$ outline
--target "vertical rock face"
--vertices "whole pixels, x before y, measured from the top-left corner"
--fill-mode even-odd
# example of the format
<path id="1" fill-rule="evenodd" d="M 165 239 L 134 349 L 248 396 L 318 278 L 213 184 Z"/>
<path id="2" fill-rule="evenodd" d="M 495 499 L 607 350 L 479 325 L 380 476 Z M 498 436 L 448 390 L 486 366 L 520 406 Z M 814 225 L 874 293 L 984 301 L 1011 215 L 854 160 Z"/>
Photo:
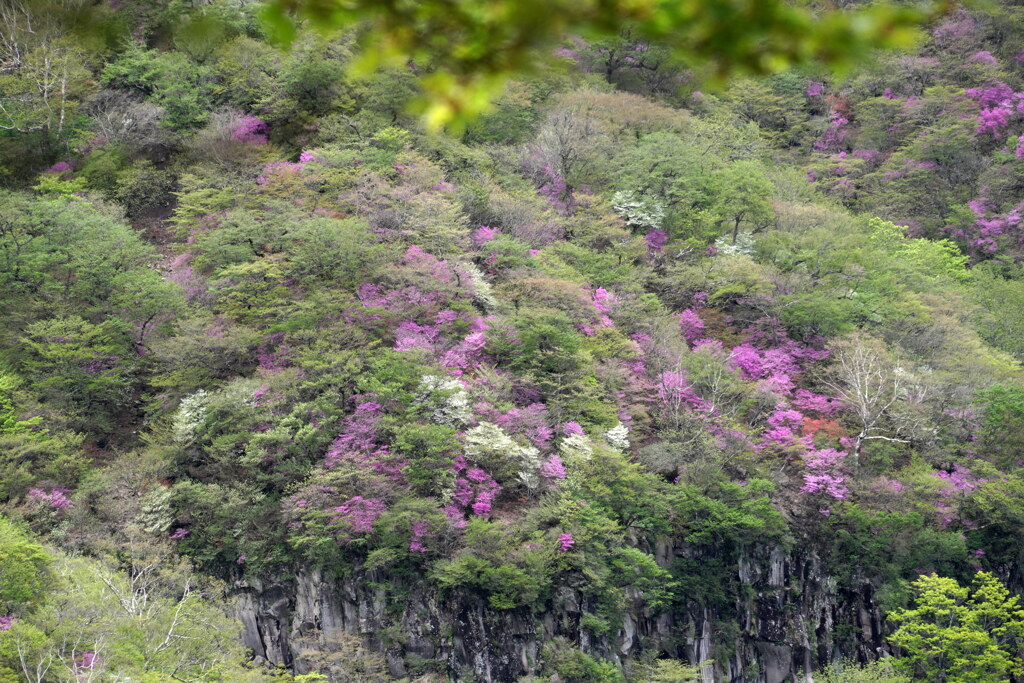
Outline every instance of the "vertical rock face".
<path id="1" fill-rule="evenodd" d="M 424 582 L 406 585 L 382 572 L 355 572 L 334 579 L 317 570 L 302 570 L 290 582 L 254 582 L 236 584 L 238 616 L 244 625 L 244 641 L 258 660 L 304 672 L 309 668 L 304 658 L 319 633 L 340 629 L 363 638 L 384 655 L 393 676 L 408 675 L 410 662 L 440 662 L 455 681 L 468 680 L 501 683 L 540 671 L 543 647 L 557 636 L 595 657 L 625 663 L 648 647 L 694 663 L 710 662 L 701 667 L 702 683 L 721 681 L 771 683 L 812 681 L 810 672 L 840 655 L 874 660 L 884 651 L 882 625 L 871 582 L 865 580 L 841 589 L 814 554 L 774 547 L 755 547 L 739 555 L 735 577 L 722 577 L 735 595 L 733 607 L 704 607 L 697 595 L 687 610 L 647 611 L 641 593 L 632 594 L 616 631 L 596 636 L 580 623 L 584 615 L 595 610 L 582 588 L 558 587 L 548 604 L 512 610 L 493 610 L 480 596 L 467 592 L 442 595 Z M 654 549 L 659 561 L 667 565 L 685 549 L 660 546 Z M 400 599 L 382 587 L 389 583 L 402 588 Z"/>

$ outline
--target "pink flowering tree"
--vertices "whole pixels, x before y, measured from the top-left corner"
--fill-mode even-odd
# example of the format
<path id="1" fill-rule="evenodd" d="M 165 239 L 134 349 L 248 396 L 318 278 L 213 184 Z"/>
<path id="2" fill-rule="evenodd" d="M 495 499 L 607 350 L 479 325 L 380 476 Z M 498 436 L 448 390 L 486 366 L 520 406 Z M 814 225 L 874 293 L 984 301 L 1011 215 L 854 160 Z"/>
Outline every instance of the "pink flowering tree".
<path id="1" fill-rule="evenodd" d="M 696 392 L 690 383 L 685 372 L 682 368 L 661 372 L 657 378 L 656 384 L 659 412 L 667 424 L 677 429 L 683 424 L 685 415 L 691 411 L 707 411 L 709 406 Z"/>
<path id="2" fill-rule="evenodd" d="M 849 490 L 845 483 L 846 479 L 844 464 L 846 453 L 835 449 L 828 448 L 818 450 L 810 449 L 804 457 L 806 471 L 803 476 L 803 484 L 800 491 L 806 494 L 813 494 L 836 500 L 845 500 L 849 494 Z"/>
<path id="3" fill-rule="evenodd" d="M 699 315 L 697 311 L 691 308 L 685 310 L 678 316 L 680 328 L 683 336 L 691 346 L 704 337 L 705 324 Z"/>

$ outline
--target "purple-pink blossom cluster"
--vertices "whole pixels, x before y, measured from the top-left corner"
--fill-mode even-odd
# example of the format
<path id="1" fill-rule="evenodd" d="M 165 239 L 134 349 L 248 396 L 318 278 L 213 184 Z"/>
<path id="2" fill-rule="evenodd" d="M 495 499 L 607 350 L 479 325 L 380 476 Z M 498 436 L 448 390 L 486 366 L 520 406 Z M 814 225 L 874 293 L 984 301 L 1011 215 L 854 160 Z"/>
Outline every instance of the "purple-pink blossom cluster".
<path id="1" fill-rule="evenodd" d="M 967 251 L 980 258 L 989 257 L 1008 244 L 1016 248 L 1024 248 L 1024 229 L 1021 224 L 1024 220 L 1024 201 L 1004 213 L 999 213 L 986 198 L 983 191 L 982 197 L 967 203 L 976 220 L 971 226 L 958 228 L 951 233 L 954 238 L 966 244 Z"/>
<path id="2" fill-rule="evenodd" d="M 563 424 L 562 428 L 563 434 L 567 437 L 575 435 L 581 436 L 585 436 L 585 432 L 582 426 L 578 423 L 574 421 L 570 421 Z"/>
<path id="3" fill-rule="evenodd" d="M 451 503 L 442 510 L 458 529 L 465 526 L 464 514 L 467 508 L 475 515 L 485 518 L 489 517 L 494 500 L 502 487 L 482 468 L 471 466 L 462 454 L 456 456 L 450 468 L 456 475 Z"/>
<path id="4" fill-rule="evenodd" d="M 987 87 L 966 89 L 965 93 L 979 104 L 981 108 L 978 118 L 977 134 L 998 137 L 1005 131 L 1015 114 L 1024 113 L 1024 93 L 1015 93 L 1006 83 L 998 82 L 991 82 Z"/>
<path id="5" fill-rule="evenodd" d="M 533 403 L 524 407 L 511 409 L 504 413 L 492 411 L 489 418 L 506 432 L 511 435 L 519 434 L 525 436 L 537 449 L 546 450 L 555 434 L 548 423 L 548 414 L 546 406 L 542 403 Z"/>
<path id="6" fill-rule="evenodd" d="M 767 427 L 764 436 L 766 442 L 787 445 L 793 444 L 799 439 L 804 421 L 804 416 L 801 412 L 787 408 L 781 403 L 770 416 L 767 421 Z"/>
<path id="7" fill-rule="evenodd" d="M 543 169 L 542 181 L 537 190 L 538 194 L 546 198 L 548 202 L 560 215 L 567 216 L 572 215 L 576 207 L 576 201 L 573 190 L 562 176 L 555 172 L 550 165 Z"/>
<path id="8" fill-rule="evenodd" d="M 805 457 L 805 464 L 808 471 L 804 475 L 804 483 L 800 490 L 802 493 L 815 494 L 821 494 L 837 500 L 844 500 L 850 491 L 845 484 L 844 467 L 844 460 L 847 453 L 831 448 L 816 450 L 809 450 Z"/>
<path id="9" fill-rule="evenodd" d="M 791 401 L 793 407 L 802 411 L 816 412 L 827 416 L 831 416 L 843 409 L 841 402 L 834 398 L 822 394 L 818 394 L 805 389 L 796 389 L 793 394 Z"/>
<path id="10" fill-rule="evenodd" d="M 245 114 L 238 122 L 232 132 L 233 139 L 244 144 L 257 146 L 264 145 L 269 141 L 267 137 L 268 131 L 267 124 L 262 120 L 250 114 Z"/>
<path id="11" fill-rule="evenodd" d="M 495 240 L 499 236 L 500 232 L 497 228 L 490 227 L 482 225 L 473 232 L 471 238 L 474 245 L 478 248 L 482 247 L 486 243 Z"/>
<path id="12" fill-rule="evenodd" d="M 661 402 L 675 408 L 679 408 L 685 405 L 699 411 L 708 411 L 709 405 L 695 392 L 684 371 L 680 370 L 669 370 L 661 373 L 658 377 L 658 397 Z"/>
<path id="13" fill-rule="evenodd" d="M 968 58 L 968 62 L 981 64 L 990 66 L 994 66 L 998 65 L 998 61 L 988 50 L 981 50 L 973 54 Z"/>
<path id="14" fill-rule="evenodd" d="M 484 348 L 488 342 L 485 332 L 490 327 L 484 318 L 477 317 L 473 324 L 471 332 L 443 353 L 438 360 L 440 366 L 448 369 L 453 376 L 460 377 L 467 371 L 478 368 L 484 359 Z"/>
<path id="15" fill-rule="evenodd" d="M 77 668 L 84 669 L 93 669 L 101 663 L 101 659 L 95 651 L 88 651 L 83 653 L 76 659 L 74 663 Z"/>
<path id="16" fill-rule="evenodd" d="M 371 533 L 376 520 L 388 509 L 386 504 L 381 498 L 365 498 L 361 496 L 355 496 L 333 509 L 333 514 L 329 520 L 330 524 L 343 530 L 344 536 L 342 540 L 349 541 L 354 533 L 363 535 Z"/>
<path id="17" fill-rule="evenodd" d="M 644 237 L 650 252 L 655 253 L 659 252 L 663 250 L 668 241 L 668 236 L 666 232 L 662 230 L 650 230 Z"/>
<path id="18" fill-rule="evenodd" d="M 262 375 L 277 372 L 291 366 L 291 349 L 288 344 L 283 343 L 284 333 L 277 332 L 269 334 L 257 347 L 256 355 Z"/>
<path id="19" fill-rule="evenodd" d="M 678 317 L 681 332 L 684 338 L 691 346 L 704 337 L 705 324 L 695 309 L 690 308 L 683 311 Z"/>
<path id="20" fill-rule="evenodd" d="M 190 251 L 186 251 L 173 259 L 168 265 L 167 279 L 180 286 L 188 301 L 193 302 L 207 292 L 208 287 L 205 281 L 190 265 L 194 254 Z"/>
<path id="21" fill-rule="evenodd" d="M 29 500 L 35 503 L 48 506 L 56 510 L 68 510 L 74 505 L 68 495 L 69 492 L 67 488 L 55 487 L 48 491 L 41 488 L 34 488 L 29 490 L 28 495 Z"/>
<path id="22" fill-rule="evenodd" d="M 975 477 L 970 471 L 958 464 L 955 464 L 951 471 L 942 471 L 936 472 L 932 475 L 942 480 L 946 485 L 940 492 L 941 495 L 948 497 L 970 493 L 980 487 L 986 480 L 982 478 Z"/>
<path id="23" fill-rule="evenodd" d="M 820 138 L 814 142 L 813 149 L 818 152 L 835 151 L 839 150 L 844 146 L 849 135 L 849 130 L 846 128 L 850 121 L 840 113 L 834 110 L 830 114 L 827 126 Z"/>
<path id="24" fill-rule="evenodd" d="M 364 401 L 359 403 L 353 413 L 342 420 L 341 430 L 325 456 L 323 463 L 325 468 L 332 469 L 343 461 L 353 462 L 385 476 L 392 481 L 398 483 L 404 482 L 402 471 L 406 463 L 401 459 L 390 453 L 388 446 L 377 444 L 378 425 L 383 414 L 382 406 L 368 397 L 361 397 Z"/>
<path id="25" fill-rule="evenodd" d="M 612 327 L 614 324 L 609 316 L 613 307 L 617 304 L 618 300 L 616 296 L 612 293 L 603 288 L 597 287 L 592 294 L 592 303 L 598 312 L 598 320 L 600 325 L 606 327 Z"/>
<path id="26" fill-rule="evenodd" d="M 557 454 L 553 454 L 541 464 L 540 471 L 541 476 L 550 482 L 557 480 L 564 480 L 566 477 L 566 471 L 563 463 L 561 459 Z"/>
<path id="27" fill-rule="evenodd" d="M 822 96 L 825 91 L 825 87 L 824 83 L 817 81 L 811 81 L 805 90 L 806 97 L 815 98 Z"/>
<path id="28" fill-rule="evenodd" d="M 273 177 L 279 175 L 296 174 L 305 171 L 306 166 L 303 162 L 274 161 L 266 164 L 263 169 L 263 173 L 258 177 L 256 181 L 258 185 L 264 185 Z"/>
<path id="29" fill-rule="evenodd" d="M 421 521 L 411 523 L 411 531 L 409 552 L 426 553 L 428 549 L 424 542 L 437 534 L 431 530 L 429 523 Z"/>

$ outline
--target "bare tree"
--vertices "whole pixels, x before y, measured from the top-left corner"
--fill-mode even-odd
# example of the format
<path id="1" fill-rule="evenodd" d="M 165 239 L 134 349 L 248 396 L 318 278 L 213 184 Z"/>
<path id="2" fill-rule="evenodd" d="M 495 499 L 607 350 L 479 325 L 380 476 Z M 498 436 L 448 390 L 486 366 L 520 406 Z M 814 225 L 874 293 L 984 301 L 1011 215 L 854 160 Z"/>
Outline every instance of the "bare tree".
<path id="1" fill-rule="evenodd" d="M 154 103 L 142 101 L 136 96 L 122 91 L 103 90 L 88 104 L 95 131 L 105 140 L 118 145 L 129 155 L 167 145 L 170 140 L 168 129 L 160 124 L 165 112 L 162 107 Z"/>
<path id="2" fill-rule="evenodd" d="M 299 649 L 298 660 L 304 668 L 328 676 L 331 681 L 351 683 L 386 683 L 393 680 L 389 675 L 384 657 L 366 646 L 362 639 L 339 628 L 323 631 L 315 630 L 294 640 Z"/>
<path id="3" fill-rule="evenodd" d="M 537 138 L 527 147 L 525 165 L 526 169 L 536 182 L 545 183 L 559 178 L 564 184 L 562 200 L 568 200 L 580 182 L 586 167 L 596 160 L 607 137 L 596 120 L 579 107 L 556 108 L 549 113 L 538 131 Z"/>
<path id="4" fill-rule="evenodd" d="M 6 0 L 0 3 L 0 128 L 23 133 L 46 132 L 59 138 L 65 133 L 70 115 L 77 106 L 91 76 L 87 66 L 88 56 L 81 43 L 69 36 L 61 21 L 65 14 L 85 4 L 82 0 L 57 0 L 44 4 L 34 4 L 21 0 Z"/>
<path id="5" fill-rule="evenodd" d="M 907 427 L 898 416 L 897 405 L 906 398 L 912 375 L 886 348 L 883 342 L 858 332 L 831 345 L 833 367 L 824 382 L 853 414 L 858 427 L 854 449 L 854 466 L 858 465 L 864 441 L 875 439 L 903 443 L 910 442 L 900 437 Z"/>

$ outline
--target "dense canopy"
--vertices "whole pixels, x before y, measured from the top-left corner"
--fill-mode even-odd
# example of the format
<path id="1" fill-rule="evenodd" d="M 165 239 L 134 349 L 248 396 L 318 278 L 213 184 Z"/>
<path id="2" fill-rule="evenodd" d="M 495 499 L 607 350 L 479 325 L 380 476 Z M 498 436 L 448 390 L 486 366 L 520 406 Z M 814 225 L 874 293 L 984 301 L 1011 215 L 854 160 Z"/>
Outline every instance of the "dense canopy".
<path id="1" fill-rule="evenodd" d="M 386 681 L 660 683 L 684 681 L 1001 682 L 1023 674 L 1024 504 L 1024 10 L 1011 3 L 966 8 L 752 2 L 312 2 L 10 0 L 0 11 L 0 681 Z"/>

